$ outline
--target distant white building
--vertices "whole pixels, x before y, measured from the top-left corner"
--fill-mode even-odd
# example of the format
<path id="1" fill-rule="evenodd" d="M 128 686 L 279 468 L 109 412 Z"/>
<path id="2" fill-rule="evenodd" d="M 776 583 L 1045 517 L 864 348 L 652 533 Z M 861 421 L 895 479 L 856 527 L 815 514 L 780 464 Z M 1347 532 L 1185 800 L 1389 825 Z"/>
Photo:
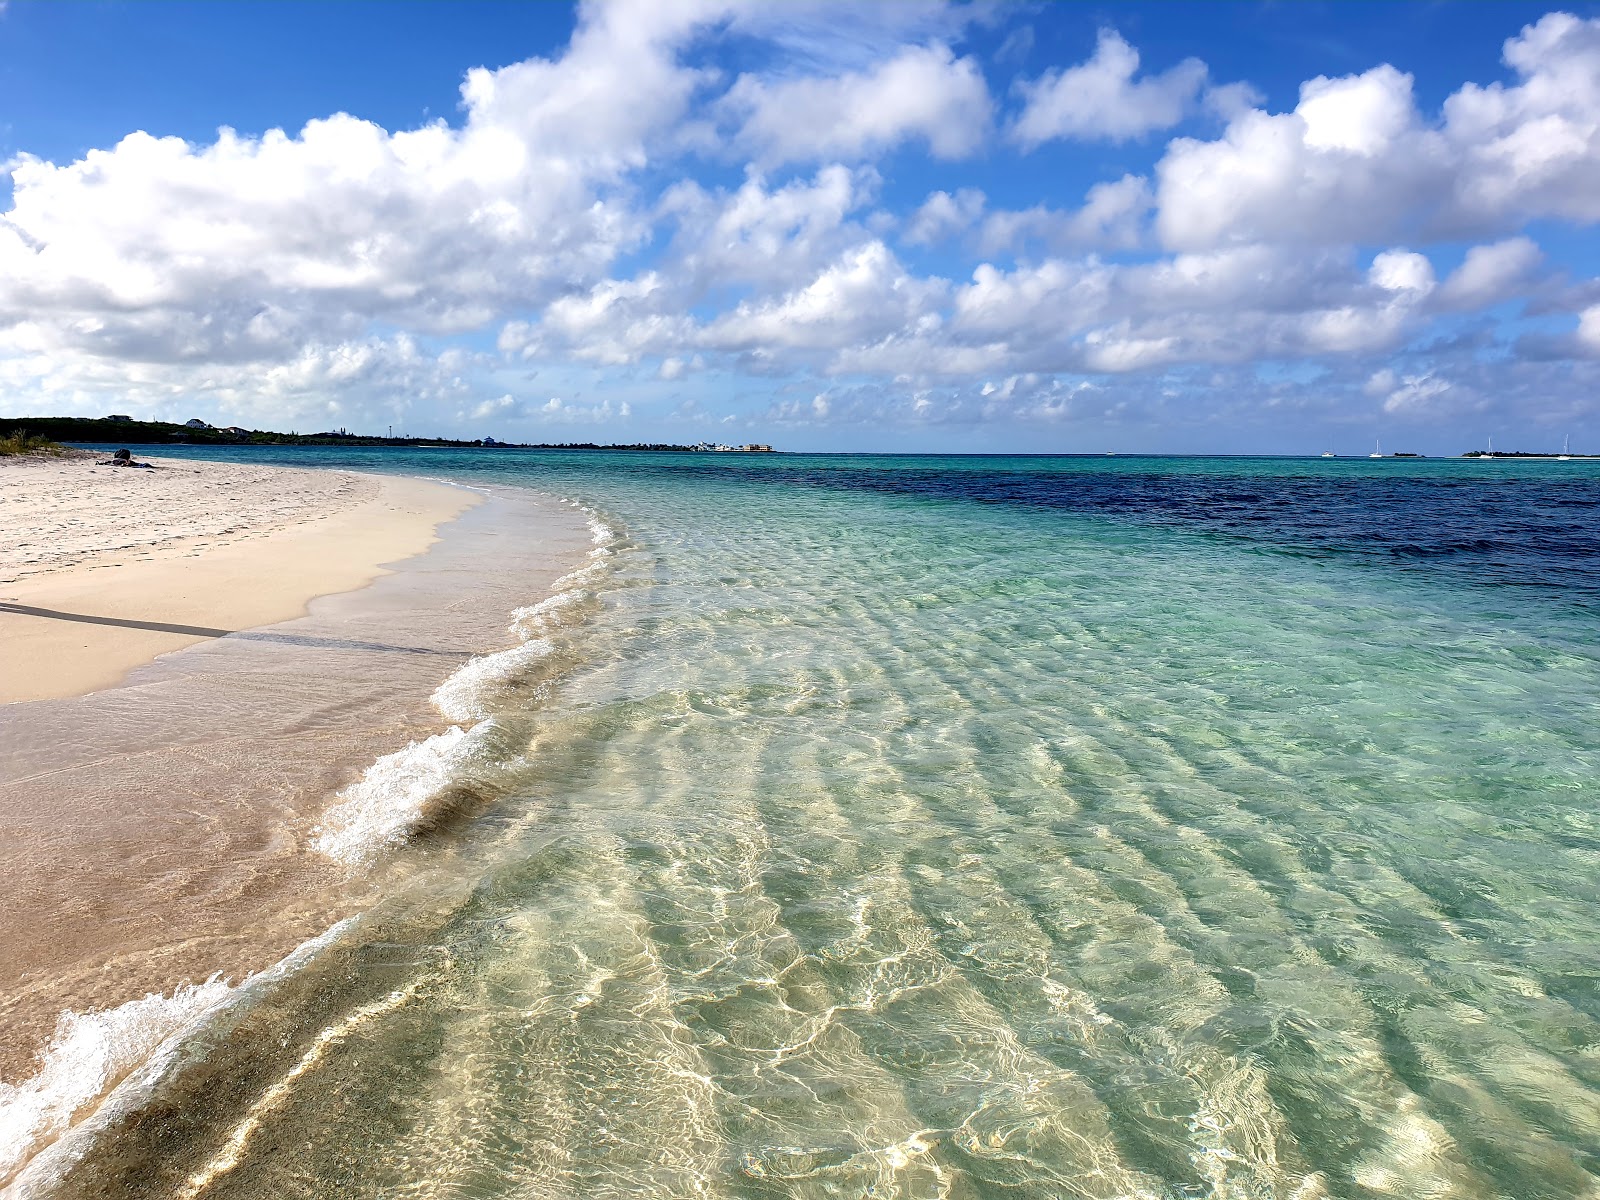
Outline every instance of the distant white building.
<path id="1" fill-rule="evenodd" d="M 185 422 L 185 427 L 192 429 L 209 429 L 213 427 L 210 424 L 197 418 L 192 418 Z"/>

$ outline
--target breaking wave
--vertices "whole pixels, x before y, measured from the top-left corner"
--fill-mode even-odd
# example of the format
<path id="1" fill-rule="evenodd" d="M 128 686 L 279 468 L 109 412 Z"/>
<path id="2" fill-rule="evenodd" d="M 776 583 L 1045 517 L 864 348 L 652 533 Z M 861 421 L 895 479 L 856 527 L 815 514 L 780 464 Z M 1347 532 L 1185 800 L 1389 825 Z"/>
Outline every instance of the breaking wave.
<path id="1" fill-rule="evenodd" d="M 6 1180 L 45 1145 L 57 1138 L 92 1104 L 143 1063 L 170 1038 L 189 1027 L 231 993 L 229 985 L 216 978 L 178 988 L 170 996 L 153 993 L 110 1010 L 62 1013 L 37 1074 L 18 1085 L 0 1083 L 0 1183 Z"/>
<path id="2" fill-rule="evenodd" d="M 432 695 L 432 704 L 449 720 L 466 724 L 487 719 L 508 693 L 538 687 L 549 674 L 550 661 L 558 649 L 554 635 L 585 618 L 595 597 L 583 588 L 556 593 L 540 603 L 513 611 L 509 632 L 523 640 L 508 649 L 474 658 L 445 680 Z"/>
<path id="3" fill-rule="evenodd" d="M 142 1104 L 186 1039 L 251 992 L 296 970 L 360 919 L 349 917 L 301 945 L 277 963 L 234 984 L 217 977 L 176 988 L 170 995 L 152 993 L 112 1009 L 62 1013 L 36 1074 L 17 1085 L 0 1083 L 0 1183 L 8 1200 L 24 1200 L 48 1194 L 61 1175 L 83 1156 L 102 1126 Z"/>
<path id="4" fill-rule="evenodd" d="M 494 712 L 515 694 L 539 699 L 548 680 L 561 669 L 562 632 L 582 623 L 599 604 L 593 586 L 610 567 L 620 535 L 616 527 L 578 501 L 562 500 L 586 513 L 593 544 L 585 564 L 557 580 L 550 595 L 536 604 L 514 610 L 508 631 L 520 641 L 509 648 L 471 659 L 439 685 L 430 701 L 453 726 L 447 730 L 373 762 L 357 783 L 338 793 L 340 802 L 328 810 L 311 840 L 312 849 L 352 866 L 366 865 L 389 849 L 397 848 L 457 809 L 467 778 L 494 767 L 503 751 L 490 736 Z"/>
<path id="5" fill-rule="evenodd" d="M 327 810 L 322 825 L 313 833 L 312 849 L 352 866 L 367 863 L 388 848 L 405 844 L 431 817 L 436 800 L 452 786 L 458 770 L 472 759 L 475 743 L 460 726 L 456 726 L 377 760 L 367 768 L 360 781 L 338 793 L 342 802 Z"/>

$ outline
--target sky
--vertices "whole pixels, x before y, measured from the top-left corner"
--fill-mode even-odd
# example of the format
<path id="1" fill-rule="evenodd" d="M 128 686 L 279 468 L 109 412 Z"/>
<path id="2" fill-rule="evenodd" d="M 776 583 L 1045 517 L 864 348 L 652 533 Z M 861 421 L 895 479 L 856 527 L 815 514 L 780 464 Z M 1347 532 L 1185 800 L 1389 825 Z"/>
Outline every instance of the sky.
<path id="1" fill-rule="evenodd" d="M 269 429 L 476 437 L 532 442 L 764 442 L 785 450 L 1089 453 L 1458 453 L 1475 448 L 1600 450 L 1600 3 L 827 4 L 804 0 L 608 0 L 569 7 L 504 3 L 0 2 L 0 415 L 129 415 Z"/>

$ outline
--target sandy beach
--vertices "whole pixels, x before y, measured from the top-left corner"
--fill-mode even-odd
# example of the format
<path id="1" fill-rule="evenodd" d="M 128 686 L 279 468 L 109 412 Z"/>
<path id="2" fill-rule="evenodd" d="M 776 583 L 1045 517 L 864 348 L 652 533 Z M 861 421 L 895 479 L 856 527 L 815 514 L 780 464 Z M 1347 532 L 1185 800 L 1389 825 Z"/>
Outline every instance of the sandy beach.
<path id="1" fill-rule="evenodd" d="M 0 464 L 0 521 L 7 533 L 0 594 L 6 704 L 0 705 L 0 1024 L 0 1089 L 36 1073 L 62 1014 L 112 1010 L 148 995 L 168 996 L 214 977 L 238 981 L 369 902 L 378 884 L 310 847 L 323 812 L 373 761 L 448 727 L 428 698 L 441 681 L 474 655 L 504 647 L 510 610 L 539 599 L 590 545 L 582 518 L 545 496 L 474 491 L 410 478 L 173 461 L 153 471 L 100 468 L 81 458 Z"/>
<path id="2" fill-rule="evenodd" d="M 0 664 L 0 704 L 79 695 L 117 683 L 129 670 L 160 655 L 209 638 L 299 616 L 312 598 L 364 586 L 384 571 L 384 564 L 416 555 L 430 544 L 440 523 L 458 515 L 478 500 L 471 491 L 421 480 L 154 458 L 151 470 L 97 466 L 98 455 L 0 459 L 0 635 L 7 650 Z"/>

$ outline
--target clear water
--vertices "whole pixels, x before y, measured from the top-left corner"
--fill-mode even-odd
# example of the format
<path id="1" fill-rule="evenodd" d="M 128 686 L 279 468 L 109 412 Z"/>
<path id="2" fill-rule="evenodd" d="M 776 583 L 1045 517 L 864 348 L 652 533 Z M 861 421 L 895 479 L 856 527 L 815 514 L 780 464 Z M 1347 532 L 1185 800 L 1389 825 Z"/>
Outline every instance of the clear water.
<path id="1" fill-rule="evenodd" d="M 1600 536 L 1600 469 L 1581 463 L 803 457 L 353 451 L 238 455 L 522 484 L 579 499 L 618 533 L 527 668 L 530 685 L 482 693 L 481 747 L 443 817 L 381 863 L 392 900 L 184 1046 L 135 1116 L 111 1122 L 59 1194 L 408 1197 L 1572 1197 L 1600 1195 Z"/>

